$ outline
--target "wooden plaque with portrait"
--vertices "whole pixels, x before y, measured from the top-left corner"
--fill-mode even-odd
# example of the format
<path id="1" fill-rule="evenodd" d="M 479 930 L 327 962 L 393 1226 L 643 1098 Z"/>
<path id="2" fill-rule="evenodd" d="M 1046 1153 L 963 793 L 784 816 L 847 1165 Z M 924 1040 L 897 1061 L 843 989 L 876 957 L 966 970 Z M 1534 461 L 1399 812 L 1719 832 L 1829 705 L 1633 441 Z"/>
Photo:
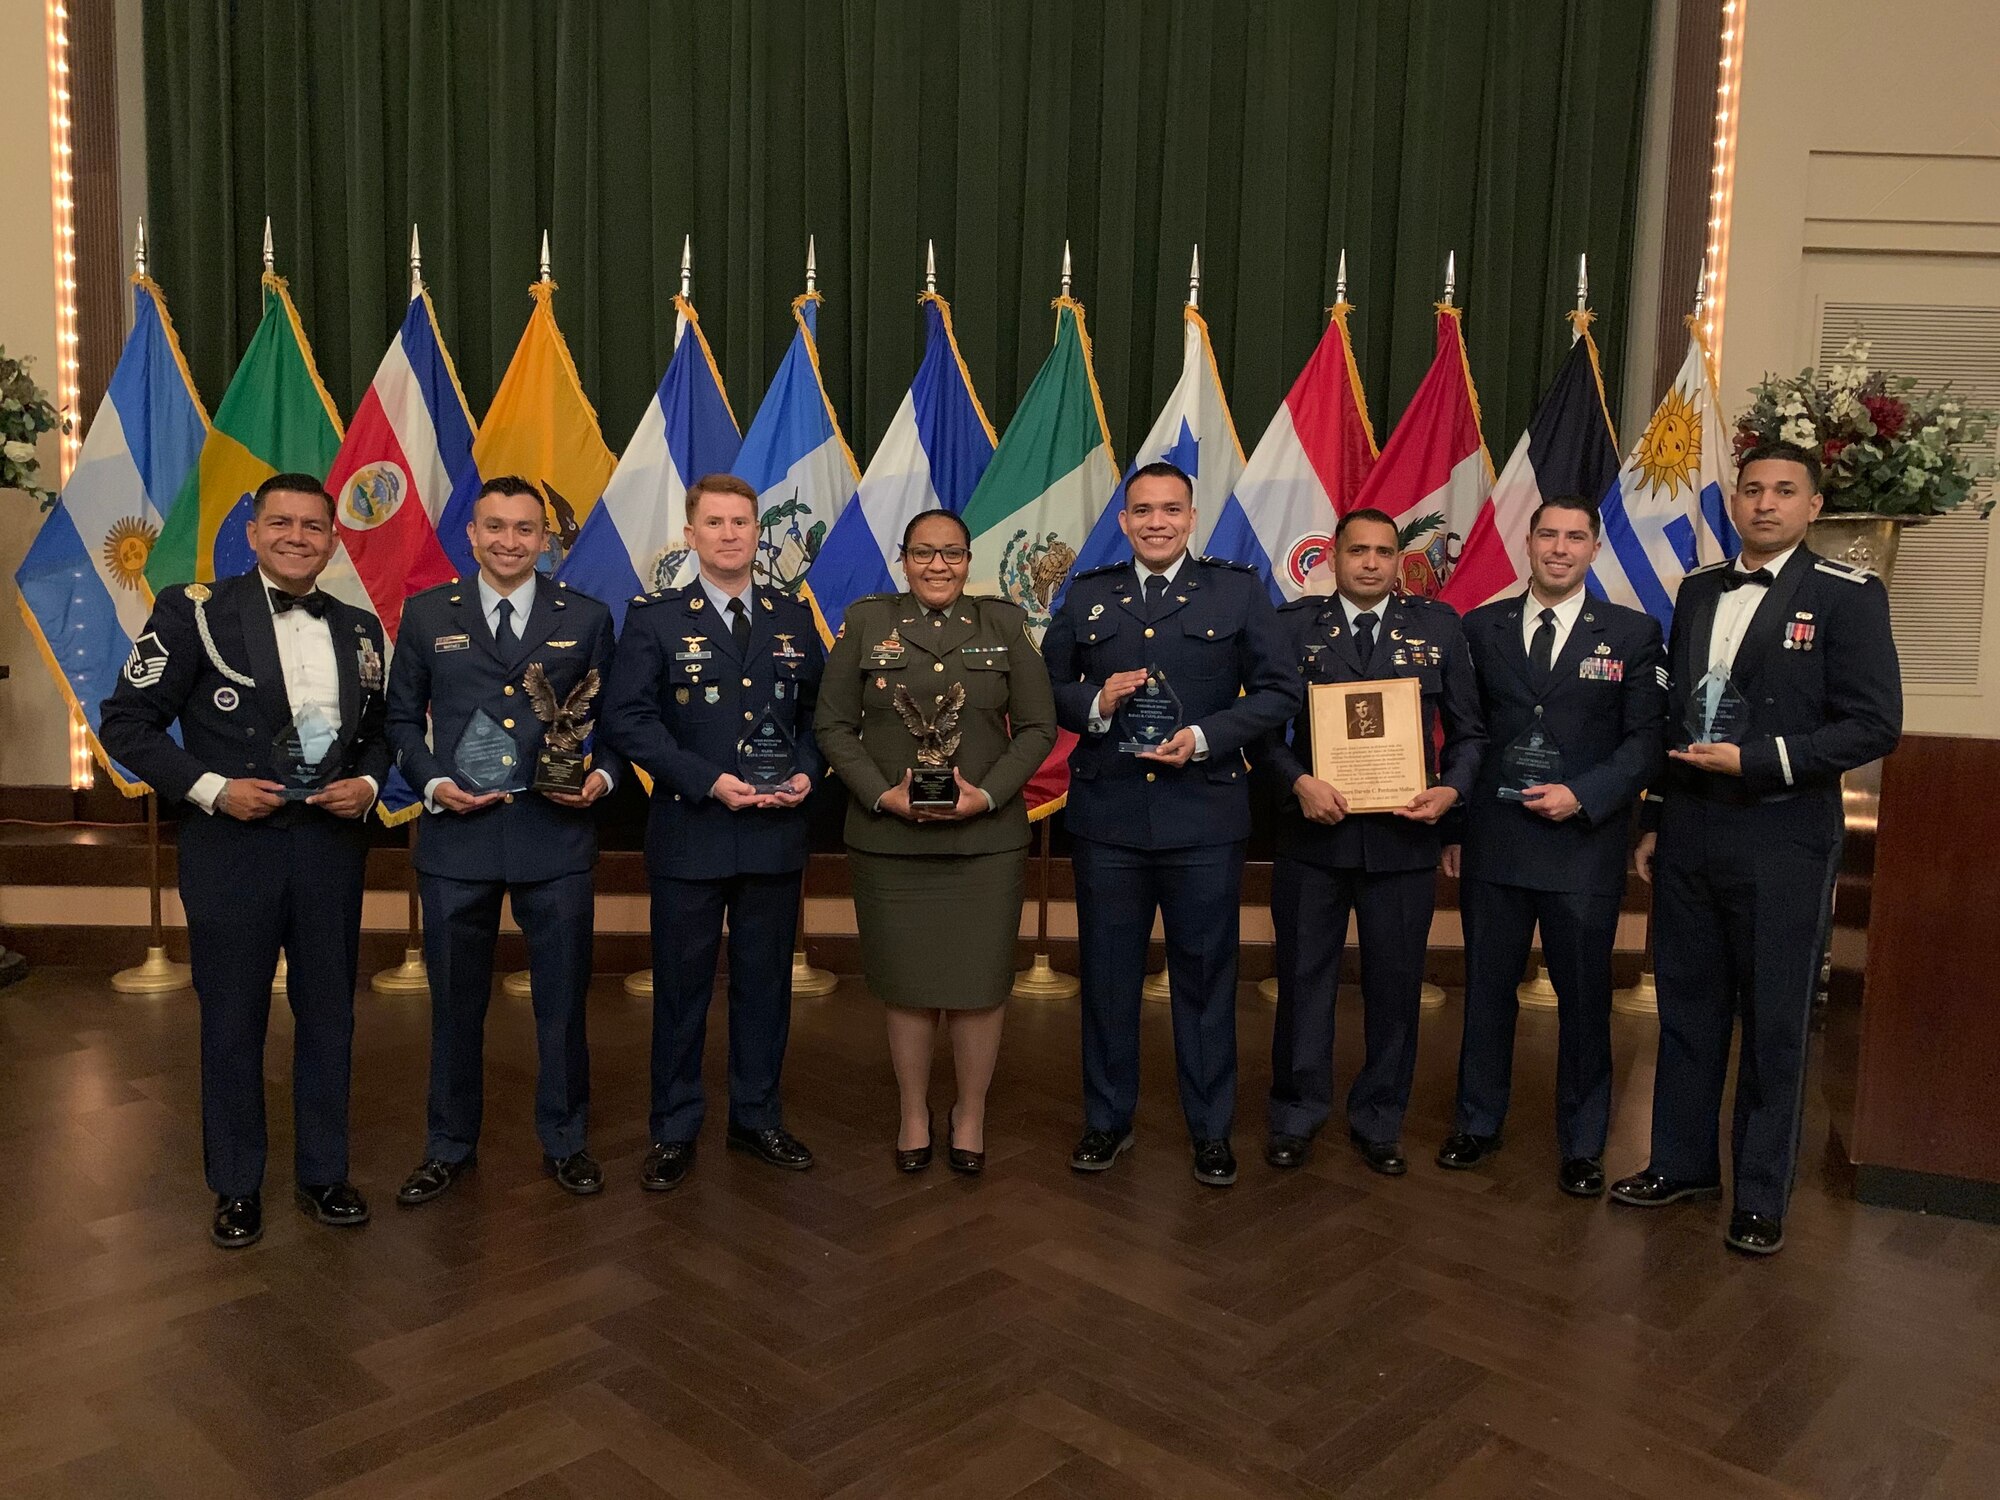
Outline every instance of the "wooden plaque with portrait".
<path id="1" fill-rule="evenodd" d="M 1420 682 L 1413 677 L 1312 685 L 1308 689 L 1314 776 L 1338 788 L 1353 813 L 1391 811 L 1405 806 L 1428 786 Z"/>

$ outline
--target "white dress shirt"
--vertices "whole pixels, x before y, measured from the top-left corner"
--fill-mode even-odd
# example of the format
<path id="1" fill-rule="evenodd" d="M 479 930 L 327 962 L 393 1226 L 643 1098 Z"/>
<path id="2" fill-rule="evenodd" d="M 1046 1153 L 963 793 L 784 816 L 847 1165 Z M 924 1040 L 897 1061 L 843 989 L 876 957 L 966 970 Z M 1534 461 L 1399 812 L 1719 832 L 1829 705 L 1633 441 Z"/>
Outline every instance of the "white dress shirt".
<path id="1" fill-rule="evenodd" d="M 1554 628 L 1555 636 L 1550 656 L 1551 665 L 1561 655 L 1567 640 L 1582 612 L 1586 598 L 1586 590 L 1580 587 L 1560 604 L 1548 605 L 1530 588 L 1523 601 L 1522 633 L 1524 646 L 1532 664 L 1534 638 L 1540 627 L 1542 611 L 1553 608 L 1555 612 Z"/>
<path id="2" fill-rule="evenodd" d="M 317 709 L 336 734 L 343 727 L 339 675 L 330 625 L 326 620 L 297 607 L 278 615 L 271 600 L 271 591 L 284 591 L 259 569 L 258 578 L 272 623 L 288 701 L 295 716 L 310 706 Z M 188 793 L 188 800 L 206 812 L 214 813 L 214 803 L 228 779 L 211 771 L 198 778 Z M 365 779 L 379 791 L 379 786 L 371 776 Z"/>
<path id="3" fill-rule="evenodd" d="M 1732 668 L 1743 637 L 1756 611 L 1768 594 L 1770 588 L 1752 584 L 1725 590 L 1718 599 L 1712 623 L 1708 654 L 1708 669 L 1727 671 Z M 1796 545 L 1761 565 L 1775 578 L 1796 550 Z M 1730 567 L 1741 575 L 1750 572 L 1739 557 Z"/>
<path id="4" fill-rule="evenodd" d="M 1143 601 L 1145 582 L 1154 577 L 1164 578 L 1169 588 L 1187 561 L 1188 553 L 1183 551 L 1167 569 L 1155 570 L 1135 556 L 1133 564 L 1140 585 L 1140 596 Z M 1101 710 L 1101 692 L 1099 698 L 1093 700 L 1091 713 L 1086 725 L 1090 734 L 1099 735 L 1107 733 L 1113 720 Z M 1191 726 L 1195 747 L 1191 760 L 1198 761 L 1207 759 L 1209 752 L 1205 734 L 1200 725 Z"/>
<path id="5" fill-rule="evenodd" d="M 747 579 L 739 592 L 734 594 L 728 593 L 703 572 L 697 575 L 700 586 L 711 604 L 727 627 L 733 629 L 733 618 L 728 608 L 733 600 L 742 600 L 746 619 L 753 605 L 753 582 Z"/>

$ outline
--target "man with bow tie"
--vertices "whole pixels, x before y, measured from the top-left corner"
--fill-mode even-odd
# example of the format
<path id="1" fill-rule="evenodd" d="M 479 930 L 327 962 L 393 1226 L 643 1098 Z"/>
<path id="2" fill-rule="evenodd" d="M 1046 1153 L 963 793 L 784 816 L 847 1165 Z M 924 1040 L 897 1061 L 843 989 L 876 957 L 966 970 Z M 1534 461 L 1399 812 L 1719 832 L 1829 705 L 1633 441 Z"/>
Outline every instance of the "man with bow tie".
<path id="1" fill-rule="evenodd" d="M 474 1161 L 483 1115 L 483 1034 L 503 897 L 527 940 L 539 1063 L 533 1117 L 547 1172 L 569 1193 L 588 1196 L 602 1189 L 602 1170 L 586 1149 L 589 1074 L 585 1010 L 592 961 L 596 832 L 591 806 L 612 788 L 623 761 L 599 741 L 581 791 L 534 791 L 531 780 L 547 726 L 533 702 L 539 689 L 566 705 L 594 670 L 600 685 L 609 669 L 615 639 L 610 612 L 601 602 L 538 575 L 536 566 L 548 543 L 547 511 L 538 489 L 525 479 L 501 475 L 483 484 L 467 532 L 479 573 L 414 595 L 405 606 L 389 688 L 388 730 L 400 770 L 425 799 L 416 852 L 433 1015 L 427 1139 L 423 1159 L 399 1189 L 398 1202 L 409 1207 L 439 1197 Z"/>
<path id="2" fill-rule="evenodd" d="M 1639 1208 L 1720 1196 L 1719 1114 L 1735 1019 L 1743 1017 L 1733 1134 L 1734 1200 L 1725 1243 L 1751 1255 L 1777 1252 L 1797 1161 L 1810 1014 L 1825 946 L 1843 834 L 1841 774 L 1888 754 L 1901 736 L 1902 696 L 1886 588 L 1872 573 L 1820 557 L 1804 544 L 1808 525 L 1822 507 L 1818 453 L 1773 441 L 1744 453 L 1728 511 L 1743 543 L 1739 558 L 1687 574 L 1678 592 L 1669 642 L 1668 770 L 1644 807 L 1637 865 L 1654 884 L 1654 941 L 1660 1024 L 1650 1164 L 1610 1187 L 1612 1199 Z"/>
<path id="3" fill-rule="evenodd" d="M 377 618 L 316 588 L 336 544 L 333 500 L 312 475 L 277 473 L 256 490 L 246 536 L 259 566 L 240 577 L 164 589 L 102 714 L 103 745 L 167 802 L 184 804 L 178 835 L 178 872 L 200 1012 L 204 1172 L 218 1200 L 210 1237 L 219 1248 L 244 1248 L 262 1237 L 261 1189 L 266 1153 L 263 1069 L 272 986 L 281 949 L 288 959 L 287 999 L 294 1016 L 293 1097 L 297 1202 L 307 1215 L 329 1226 L 358 1226 L 369 1219 L 366 1203 L 347 1180 L 350 1053 L 367 831 L 361 820 L 373 804 L 391 758 L 384 734 L 383 635 Z"/>

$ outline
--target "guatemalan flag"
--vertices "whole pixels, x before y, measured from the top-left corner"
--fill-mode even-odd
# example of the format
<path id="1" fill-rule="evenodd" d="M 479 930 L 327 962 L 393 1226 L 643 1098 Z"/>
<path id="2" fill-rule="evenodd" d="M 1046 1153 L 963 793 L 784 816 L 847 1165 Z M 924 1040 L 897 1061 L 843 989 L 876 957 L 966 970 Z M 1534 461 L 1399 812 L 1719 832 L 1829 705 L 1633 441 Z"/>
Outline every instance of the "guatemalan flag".
<path id="1" fill-rule="evenodd" d="M 1567 496 L 1601 501 L 1617 479 L 1618 467 L 1616 440 L 1604 395 L 1598 352 L 1588 331 L 1591 314 L 1580 311 L 1569 315 L 1576 332 L 1571 348 L 1480 511 L 1440 597 L 1461 612 L 1519 590 L 1527 584 L 1526 541 L 1530 516 L 1544 500 Z"/>
<path id="2" fill-rule="evenodd" d="M 151 608 L 143 570 L 165 514 L 196 467 L 209 430 L 158 286 L 143 275 L 135 277 L 135 320 L 101 406 L 87 430 L 76 467 L 15 575 L 21 612 L 71 709 L 83 717 L 94 751 L 121 792 L 134 797 L 147 790 L 106 756 L 97 738 L 101 706 L 133 652 Z"/>
<path id="3" fill-rule="evenodd" d="M 1689 318 L 1690 344 L 1683 366 L 1617 476 L 1601 506 L 1604 542 L 1588 581 L 1592 594 L 1652 613 L 1668 630 L 1680 581 L 1692 569 L 1736 556 L 1741 543 L 1729 520 L 1725 502 L 1734 478 L 1728 431 L 1722 419 L 1711 360 L 1696 320 Z"/>
<path id="4" fill-rule="evenodd" d="M 455 571 L 435 528 L 448 508 L 467 511 L 481 481 L 473 457 L 474 427 L 455 369 L 444 346 L 428 291 L 419 287 L 350 425 L 326 482 L 336 501 L 336 521 L 350 560 L 392 644 L 406 597 L 451 579 Z"/>
<path id="5" fill-rule="evenodd" d="M 1315 590 L 1314 568 L 1331 552 L 1333 527 L 1340 515 L 1353 508 L 1379 455 L 1351 345 L 1347 319 L 1352 306 L 1343 298 L 1331 310 L 1329 325 L 1243 470 L 1208 546 L 1212 554 L 1255 567 L 1265 579 L 1276 604 Z"/>
<path id="6" fill-rule="evenodd" d="M 1244 456 L 1221 383 L 1207 325 L 1193 304 L 1183 305 L 1183 365 L 1176 384 L 1117 487 L 1103 507 L 1068 576 L 1132 559 L 1132 551 L 1117 520 L 1124 509 L 1125 483 L 1139 467 L 1162 460 L 1173 463 L 1194 480 L 1197 529 L 1190 543 L 1193 551 L 1235 558 L 1235 551 L 1218 551 L 1217 535 L 1227 502 L 1244 468 Z"/>
<path id="7" fill-rule="evenodd" d="M 1401 588 L 1405 593 L 1436 597 L 1451 567 L 1454 543 L 1469 534 L 1494 479 L 1480 428 L 1478 405 L 1466 355 L 1459 308 L 1438 303 L 1434 360 L 1356 499 L 1354 509 L 1376 507 L 1396 520 L 1404 552 Z M 1316 570 L 1330 593 L 1332 585 L 1331 551 Z"/>
<path id="8" fill-rule="evenodd" d="M 560 580 L 605 602 L 620 630 L 627 604 L 636 595 L 684 582 L 692 575 L 683 539 L 686 488 L 704 475 L 732 470 L 742 442 L 718 369 L 690 301 L 676 295 L 676 348 L 633 436 L 558 573 Z"/>
<path id="9" fill-rule="evenodd" d="M 758 490 L 761 535 L 755 566 L 757 582 L 797 596 L 837 516 L 855 493 L 860 472 L 823 386 L 817 351 L 817 314 L 822 298 L 810 291 L 792 302 L 796 331 L 785 356 L 742 441 L 731 471 Z M 691 557 L 685 567 L 688 581 L 698 566 Z"/>
<path id="10" fill-rule="evenodd" d="M 921 295 L 927 330 L 924 356 L 910 387 L 859 484 L 858 491 L 839 514 L 806 579 L 802 595 L 813 608 L 824 639 L 830 643 L 842 624 L 846 607 L 859 597 L 899 588 L 896 559 L 904 527 L 911 517 L 930 508 L 962 512 L 993 454 L 996 438 L 971 384 L 951 326 L 949 304 L 933 292 Z"/>

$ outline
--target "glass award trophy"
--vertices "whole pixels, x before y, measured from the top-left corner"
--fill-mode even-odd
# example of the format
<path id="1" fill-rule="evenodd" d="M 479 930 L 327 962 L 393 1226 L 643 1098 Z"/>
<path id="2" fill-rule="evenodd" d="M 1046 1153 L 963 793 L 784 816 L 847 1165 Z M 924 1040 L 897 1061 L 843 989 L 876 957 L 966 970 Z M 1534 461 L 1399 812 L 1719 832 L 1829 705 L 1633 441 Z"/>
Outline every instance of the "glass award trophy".
<path id="1" fill-rule="evenodd" d="M 321 789 L 331 777 L 338 733 L 319 706 L 310 704 L 298 712 L 273 742 L 272 759 L 277 779 L 283 783 L 282 800 L 303 801 Z"/>
<path id="2" fill-rule="evenodd" d="M 1724 669 L 1714 668 L 1702 677 L 1690 693 L 1683 723 L 1691 744 L 1716 743 L 1739 743 L 1748 726 L 1749 703 Z"/>
<path id="3" fill-rule="evenodd" d="M 476 795 L 492 792 L 512 792 L 524 790 L 527 784 L 520 765 L 522 753 L 512 734 L 482 708 L 472 714 L 454 752 L 455 779 Z"/>
<path id="4" fill-rule="evenodd" d="M 767 705 L 738 744 L 737 767 L 740 778 L 762 794 L 783 789 L 797 772 L 795 739 L 780 722 L 773 706 Z"/>
<path id="5" fill-rule="evenodd" d="M 1114 715 L 1118 753 L 1137 754 L 1161 749 L 1184 724 L 1184 715 L 1181 701 L 1161 669 L 1149 666 L 1147 681 L 1119 705 Z"/>
<path id="6" fill-rule="evenodd" d="M 1500 783 L 1497 794 L 1500 800 L 1522 802 L 1527 788 L 1560 781 L 1563 773 L 1561 747 L 1544 721 L 1542 706 L 1536 705 L 1534 718 L 1528 727 L 1502 750 L 1500 756 Z"/>

